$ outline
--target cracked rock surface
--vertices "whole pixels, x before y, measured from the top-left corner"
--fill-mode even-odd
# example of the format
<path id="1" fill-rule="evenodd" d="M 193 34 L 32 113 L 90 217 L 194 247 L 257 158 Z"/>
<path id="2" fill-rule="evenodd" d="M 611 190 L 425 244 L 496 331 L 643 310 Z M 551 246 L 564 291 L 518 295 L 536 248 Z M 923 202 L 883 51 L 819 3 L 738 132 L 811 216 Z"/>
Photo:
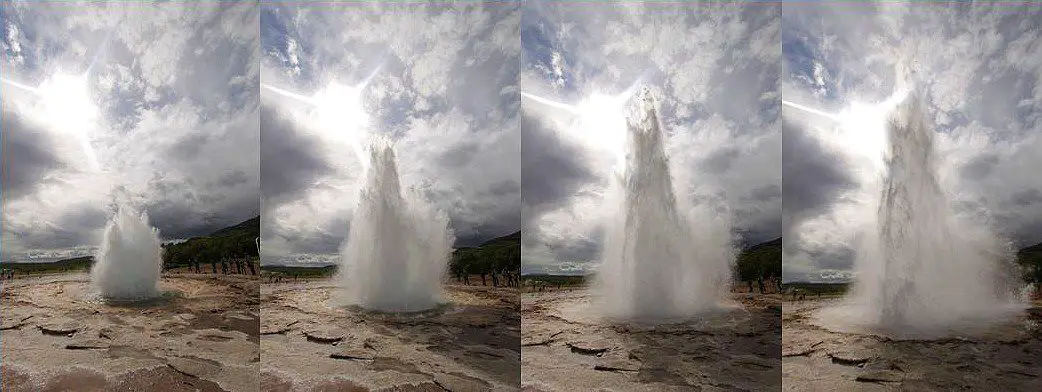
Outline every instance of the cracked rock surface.
<path id="1" fill-rule="evenodd" d="M 454 285 L 446 285 L 445 294 L 448 304 L 428 311 L 408 314 L 392 314 L 373 312 L 355 307 L 340 306 L 336 297 L 337 289 L 331 278 L 302 283 L 266 284 L 262 286 L 261 351 L 261 391 L 516 391 L 520 380 L 520 358 L 519 297 L 517 289 Z"/>
<path id="2" fill-rule="evenodd" d="M 1013 321 L 1000 324 L 976 336 L 963 336 L 925 340 L 901 340 L 879 335 L 839 332 L 823 328 L 814 318 L 818 310 L 836 303 L 838 298 L 783 302 L 783 390 L 788 391 L 939 391 L 963 390 L 1042 391 L 1042 339 L 1042 303 L 1036 302 L 1025 314 Z"/>
<path id="3" fill-rule="evenodd" d="M 73 273 L 21 278 L 3 282 L 0 301 L 3 330 L 0 334 L 1 374 L 3 392 L 34 391 L 256 391 L 258 387 L 259 322 L 258 281 L 242 275 L 173 274 L 164 276 L 159 283 L 164 297 L 137 303 L 107 303 L 90 294 L 89 275 L 82 273 Z"/>
<path id="4" fill-rule="evenodd" d="M 739 304 L 728 310 L 663 324 L 613 322 L 600 319 L 591 309 L 591 294 L 585 289 L 524 293 L 522 299 L 522 387 L 524 391 L 569 391 L 592 390 L 637 391 L 777 391 L 780 387 L 781 366 L 780 355 L 780 297 L 736 293 L 734 298 Z"/>

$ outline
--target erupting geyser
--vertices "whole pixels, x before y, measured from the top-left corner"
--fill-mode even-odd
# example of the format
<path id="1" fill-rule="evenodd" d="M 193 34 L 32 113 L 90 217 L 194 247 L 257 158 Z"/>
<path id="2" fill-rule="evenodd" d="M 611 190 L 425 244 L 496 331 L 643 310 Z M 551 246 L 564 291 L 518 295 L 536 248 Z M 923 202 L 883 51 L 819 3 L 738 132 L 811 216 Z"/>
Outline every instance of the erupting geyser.
<path id="1" fill-rule="evenodd" d="M 442 301 L 441 290 L 442 279 L 450 254 L 453 237 L 449 228 L 447 215 L 438 212 L 418 195 L 401 192 L 394 149 L 388 141 L 381 140 L 372 144 L 369 150 L 370 160 L 364 185 L 351 221 L 349 236 L 342 250 L 341 272 L 339 278 L 348 304 L 385 312 L 404 312 L 421 311 L 435 307 Z"/>
<path id="2" fill-rule="evenodd" d="M 599 289 L 603 300 L 602 313 L 611 318 L 639 320 L 658 320 L 683 317 L 718 308 L 729 287 L 734 252 L 730 239 L 729 219 L 712 208 L 691 209 L 692 213 L 681 213 L 683 202 L 677 200 L 664 147 L 663 136 L 653 100 L 648 89 L 642 89 L 630 107 L 626 124 L 628 144 L 624 170 L 618 174 L 605 202 L 618 209 L 608 226 L 602 266 L 599 270 Z"/>
<path id="3" fill-rule="evenodd" d="M 136 214 L 132 209 L 121 206 L 107 225 L 104 235 L 104 239 L 96 256 L 96 261 L 91 270 L 91 279 L 93 287 L 103 298 L 119 300 L 138 300 L 151 298 L 159 295 L 158 284 L 162 265 L 161 242 L 157 230 L 149 225 L 147 213 Z"/>
<path id="4" fill-rule="evenodd" d="M 957 216 L 939 182 L 934 143 L 934 130 L 928 124 L 924 102 L 913 92 L 897 106 L 886 125 L 889 147 L 874 231 L 867 234 L 857 261 L 859 280 L 846 305 L 823 311 L 827 323 L 854 325 L 901 336 L 931 336 L 993 322 L 1014 310 L 1015 284 L 1010 246 L 989 230 L 986 224 L 974 224 Z"/>

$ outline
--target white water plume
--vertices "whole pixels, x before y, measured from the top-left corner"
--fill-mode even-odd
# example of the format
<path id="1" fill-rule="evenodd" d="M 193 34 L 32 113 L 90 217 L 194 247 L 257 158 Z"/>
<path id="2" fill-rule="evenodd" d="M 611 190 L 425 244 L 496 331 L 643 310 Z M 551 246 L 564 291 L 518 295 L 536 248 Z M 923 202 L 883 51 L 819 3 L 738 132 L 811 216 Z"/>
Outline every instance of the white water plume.
<path id="1" fill-rule="evenodd" d="M 888 148 L 885 173 L 879 195 L 875 227 L 867 229 L 856 263 L 859 279 L 845 304 L 822 311 L 821 318 L 826 324 L 875 330 L 896 336 L 925 337 L 937 336 L 993 323 L 1015 310 L 1016 285 L 1012 249 L 1009 243 L 993 233 L 987 223 L 971 222 L 959 216 L 952 210 L 949 198 L 940 185 L 937 171 L 940 163 L 935 151 L 934 131 L 928 122 L 924 102 L 913 92 L 896 107 L 886 125 Z"/>
<path id="2" fill-rule="evenodd" d="M 106 227 L 103 241 L 95 257 L 95 262 L 91 269 L 91 281 L 94 288 L 103 298 L 121 300 L 136 300 L 152 298 L 159 294 L 158 285 L 162 263 L 162 250 L 158 230 L 149 225 L 147 214 L 134 212 L 131 208 L 120 206 Z"/>
<path id="3" fill-rule="evenodd" d="M 348 238 L 342 247 L 342 257 L 338 279 L 343 289 L 343 297 L 347 304 L 374 310 L 390 312 L 413 312 L 433 308 L 443 301 L 441 285 L 454 238 L 448 226 L 448 217 L 435 209 L 426 200 L 411 192 L 402 193 L 393 146 L 388 141 L 379 140 L 369 147 L 369 163 L 358 205 L 353 214 Z"/>
<path id="4" fill-rule="evenodd" d="M 664 137 L 652 97 L 648 89 L 642 89 L 630 107 L 626 125 L 628 140 L 624 169 L 615 180 L 605 202 L 617 210 L 608 225 L 602 265 L 599 270 L 597 286 L 602 298 L 601 313 L 610 318 L 637 320 L 660 320 L 685 317 L 719 308 L 730 286 L 732 268 L 735 252 L 731 242 L 730 217 L 710 207 L 684 208 L 684 202 L 678 201 L 664 148 Z"/>

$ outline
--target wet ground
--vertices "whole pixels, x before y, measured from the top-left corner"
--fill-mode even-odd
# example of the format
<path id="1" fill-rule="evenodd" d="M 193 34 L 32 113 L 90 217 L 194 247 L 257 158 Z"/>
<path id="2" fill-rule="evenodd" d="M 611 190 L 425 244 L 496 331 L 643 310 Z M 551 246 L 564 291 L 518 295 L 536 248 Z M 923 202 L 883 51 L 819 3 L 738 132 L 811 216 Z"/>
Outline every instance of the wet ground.
<path id="1" fill-rule="evenodd" d="M 261 369 L 262 391 L 505 391 L 516 390 L 520 379 L 520 355 L 519 296 L 516 289 L 451 285 L 446 288 L 447 305 L 424 313 L 395 315 L 369 312 L 358 308 L 344 308 L 336 304 L 336 290 L 331 280 L 322 279 L 310 282 L 265 284 L 262 289 L 262 325 L 261 348 L 263 355 Z"/>
<path id="2" fill-rule="evenodd" d="M 821 327 L 815 315 L 818 310 L 837 303 L 838 299 L 785 301 L 783 319 L 783 385 L 785 391 L 953 391 L 957 390 L 1042 391 L 1042 303 L 1037 302 L 1021 316 L 972 335 L 924 340 L 898 340 L 872 334 L 840 333 Z"/>
<path id="3" fill-rule="evenodd" d="M 522 386 L 525 391 L 570 391 L 593 390 L 638 391 L 777 391 L 780 387 L 781 365 L 780 296 L 774 295 L 734 294 L 735 304 L 726 310 L 669 324 L 643 324 L 607 322 L 590 312 L 590 294 L 584 289 L 543 293 L 527 293 L 523 295 Z"/>
<path id="4" fill-rule="evenodd" d="M 239 275 L 179 275 L 163 277 L 159 285 L 165 296 L 147 302 L 114 304 L 101 301 L 89 293 L 89 275 L 82 273 L 21 278 L 3 282 L 0 303 L 0 350 L 3 354 L 0 369 L 3 391 L 255 391 L 259 386 L 256 374 L 259 360 L 258 299 L 258 279 Z"/>

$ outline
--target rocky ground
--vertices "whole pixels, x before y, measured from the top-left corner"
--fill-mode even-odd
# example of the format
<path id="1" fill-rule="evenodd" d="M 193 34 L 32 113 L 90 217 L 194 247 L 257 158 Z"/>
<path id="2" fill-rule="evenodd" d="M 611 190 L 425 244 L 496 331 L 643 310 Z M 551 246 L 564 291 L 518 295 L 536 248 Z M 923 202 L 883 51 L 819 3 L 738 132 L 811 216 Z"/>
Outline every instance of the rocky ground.
<path id="1" fill-rule="evenodd" d="M 885 391 L 896 390 L 919 391 L 989 390 L 1000 391 L 1042 391 L 1042 303 L 1037 302 L 1022 316 L 1011 322 L 1001 324 L 978 336 L 924 340 L 894 340 L 887 337 L 867 334 L 839 333 L 820 327 L 814 316 L 817 310 L 834 303 L 839 299 L 785 301 L 783 317 L 783 389 L 787 391 Z"/>
<path id="2" fill-rule="evenodd" d="M 396 315 L 376 313 L 336 305 L 335 288 L 330 279 L 319 279 L 308 282 L 265 284 L 262 289 L 263 302 L 261 340 L 262 359 L 261 372 L 262 391 L 496 391 L 516 390 L 520 380 L 520 355 L 519 296 L 516 289 L 453 285 L 447 286 L 446 294 L 449 304 L 429 312 Z"/>
<path id="3" fill-rule="evenodd" d="M 781 366 L 780 355 L 781 343 L 780 296 L 774 295 L 734 294 L 740 305 L 732 309 L 672 324 L 646 325 L 605 322 L 591 315 L 589 291 L 579 290 L 524 294 L 522 301 L 522 386 L 524 391 L 577 391 L 584 390 L 648 391 L 775 391 L 780 388 Z"/>
<path id="4" fill-rule="evenodd" d="M 3 282 L 0 301 L 3 311 L 0 315 L 0 350 L 3 354 L 0 369 L 3 391 L 255 391 L 259 387 L 257 373 L 259 358 L 258 279 L 239 275 L 186 275 L 166 276 L 159 282 L 165 296 L 145 303 L 111 304 L 99 300 L 89 293 L 89 275 L 82 273 L 73 273 L 21 278 Z"/>

